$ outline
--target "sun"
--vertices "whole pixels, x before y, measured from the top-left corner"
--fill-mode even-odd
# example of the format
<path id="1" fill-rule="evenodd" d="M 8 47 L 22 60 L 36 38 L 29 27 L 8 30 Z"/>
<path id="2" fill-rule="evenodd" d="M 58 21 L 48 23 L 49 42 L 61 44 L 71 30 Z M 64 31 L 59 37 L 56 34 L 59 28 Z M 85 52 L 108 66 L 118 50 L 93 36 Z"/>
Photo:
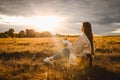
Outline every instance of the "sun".
<path id="1" fill-rule="evenodd" d="M 55 16 L 32 16 L 32 17 L 28 19 L 29 24 L 33 25 L 34 26 L 38 29 L 47 30 L 47 31 L 51 31 L 57 27 L 58 27 L 59 23 L 64 20 L 63 18 Z"/>
<path id="2" fill-rule="evenodd" d="M 10 24 L 11 25 L 28 25 L 33 26 L 33 29 L 37 29 L 37 31 L 52 31 L 60 25 L 60 21 L 61 22 L 65 19 L 63 17 L 53 16 L 33 16 L 29 17 L 17 16 L 10 16 L 2 15 L 2 20 L 0 20 L 0 24 L 1 23 L 5 24 L 4 23 L 6 24 L 6 22 Z"/>

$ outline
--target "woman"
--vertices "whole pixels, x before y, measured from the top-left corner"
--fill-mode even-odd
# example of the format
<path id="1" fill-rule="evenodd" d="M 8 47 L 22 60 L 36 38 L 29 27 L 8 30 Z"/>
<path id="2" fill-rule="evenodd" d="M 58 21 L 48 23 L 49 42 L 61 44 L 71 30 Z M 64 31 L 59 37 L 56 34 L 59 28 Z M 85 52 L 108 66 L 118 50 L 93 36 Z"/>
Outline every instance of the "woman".
<path id="1" fill-rule="evenodd" d="M 49 63 L 52 63 L 52 60 L 55 60 L 60 58 L 67 57 L 68 55 L 69 59 L 69 63 L 74 65 L 78 65 L 79 64 L 79 60 L 78 62 L 79 59 L 77 60 L 78 57 L 89 57 L 90 59 L 90 64 L 89 64 L 92 68 L 92 55 L 94 55 L 94 49 L 93 40 L 93 36 L 91 26 L 92 25 L 88 22 L 83 22 L 83 25 L 81 30 L 83 33 L 83 34 L 79 36 L 78 40 L 76 41 L 75 42 L 73 45 L 67 40 L 65 40 L 66 43 L 65 44 L 66 48 L 65 48 L 61 51 L 55 55 L 51 57 L 48 57 L 42 61 Z"/>

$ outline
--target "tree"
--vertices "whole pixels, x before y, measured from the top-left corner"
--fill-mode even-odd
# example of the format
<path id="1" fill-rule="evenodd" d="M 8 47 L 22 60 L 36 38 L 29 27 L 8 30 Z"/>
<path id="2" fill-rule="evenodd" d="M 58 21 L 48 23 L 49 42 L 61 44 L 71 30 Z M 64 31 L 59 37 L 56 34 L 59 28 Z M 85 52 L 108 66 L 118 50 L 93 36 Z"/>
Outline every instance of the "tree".
<path id="1" fill-rule="evenodd" d="M 50 37 L 51 35 L 51 33 L 47 31 L 45 31 L 41 33 L 41 37 Z"/>
<path id="2" fill-rule="evenodd" d="M 6 30 L 3 35 L 4 35 L 4 38 L 6 38 L 10 37 L 9 34 L 8 30 L 7 32 Z"/>
<path id="3" fill-rule="evenodd" d="M 10 28 L 8 32 L 9 36 L 11 36 L 13 39 L 14 35 L 14 29 L 12 27 L 11 30 Z"/>
<path id="4" fill-rule="evenodd" d="M 19 39 L 20 38 L 24 38 L 26 35 L 25 31 L 21 30 L 18 34 Z"/>
<path id="5" fill-rule="evenodd" d="M 35 32 L 35 37 L 40 37 L 41 36 L 40 32 Z"/>
<path id="6" fill-rule="evenodd" d="M 0 33 L 0 38 L 7 38 L 9 35 L 5 33 Z"/>
<path id="7" fill-rule="evenodd" d="M 32 29 L 26 29 L 26 37 L 35 37 L 35 31 Z"/>

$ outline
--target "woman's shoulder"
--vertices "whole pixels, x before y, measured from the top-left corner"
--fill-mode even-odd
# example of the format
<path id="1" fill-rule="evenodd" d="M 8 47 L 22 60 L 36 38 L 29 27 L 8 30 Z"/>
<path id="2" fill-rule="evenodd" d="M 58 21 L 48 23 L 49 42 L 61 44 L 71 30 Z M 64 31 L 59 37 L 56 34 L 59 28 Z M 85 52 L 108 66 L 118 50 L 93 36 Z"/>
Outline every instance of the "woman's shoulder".
<path id="1" fill-rule="evenodd" d="M 79 36 L 79 40 L 83 42 L 88 42 L 88 39 L 86 35 L 84 34 L 83 34 Z"/>
<path id="2" fill-rule="evenodd" d="M 82 34 L 78 37 L 81 39 L 86 39 L 86 35 L 84 34 Z"/>

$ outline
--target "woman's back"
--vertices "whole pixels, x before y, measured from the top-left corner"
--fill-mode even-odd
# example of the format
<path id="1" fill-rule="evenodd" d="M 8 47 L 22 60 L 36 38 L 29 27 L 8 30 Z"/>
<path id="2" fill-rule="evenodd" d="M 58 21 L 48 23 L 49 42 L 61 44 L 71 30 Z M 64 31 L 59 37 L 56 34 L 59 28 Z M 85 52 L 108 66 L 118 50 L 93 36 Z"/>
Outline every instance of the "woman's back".
<path id="1" fill-rule="evenodd" d="M 78 39 L 73 45 L 71 49 L 71 54 L 73 54 L 77 56 L 81 56 L 85 54 L 86 53 L 91 53 L 91 47 L 90 42 L 85 34 L 84 34 L 82 35 L 78 38 Z"/>

